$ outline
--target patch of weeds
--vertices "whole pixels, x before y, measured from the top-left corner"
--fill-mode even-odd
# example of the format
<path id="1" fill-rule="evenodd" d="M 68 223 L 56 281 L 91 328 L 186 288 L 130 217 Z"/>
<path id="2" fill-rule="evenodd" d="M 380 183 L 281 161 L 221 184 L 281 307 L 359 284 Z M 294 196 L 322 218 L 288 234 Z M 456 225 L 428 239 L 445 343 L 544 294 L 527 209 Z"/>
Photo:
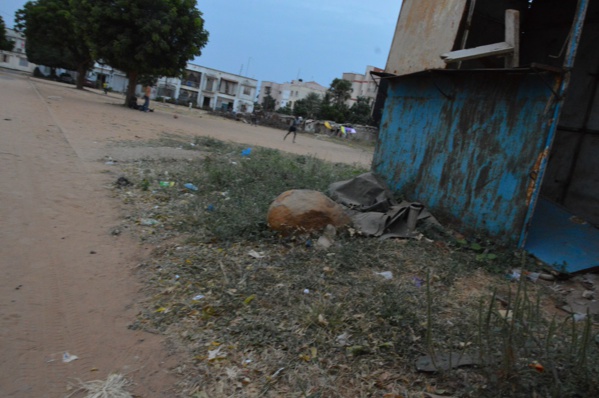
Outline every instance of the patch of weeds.
<path id="1" fill-rule="evenodd" d="M 326 251 L 305 243 L 317 241 L 319 233 L 283 238 L 270 231 L 264 221 L 271 200 L 287 189 L 304 188 L 325 191 L 331 182 L 352 178 L 365 170 L 322 162 L 309 156 L 293 156 L 255 147 L 249 157 L 240 155 L 244 147 L 200 137 L 193 144 L 208 155 L 193 161 L 142 161 L 128 165 L 127 175 L 137 189 L 115 190 L 124 200 L 130 228 L 141 239 L 158 244 L 146 266 L 140 269 L 148 283 L 149 298 L 133 327 L 163 333 L 190 358 L 180 368 L 184 378 L 182 396 L 320 396 L 324 397 L 387 396 L 422 397 L 422 391 L 435 391 L 442 395 L 488 397 L 570 397 L 597 394 L 598 356 L 590 321 L 576 323 L 542 314 L 542 299 L 523 282 L 508 285 L 503 275 L 488 272 L 494 268 L 504 273 L 511 267 L 530 269 L 532 262 L 481 238 L 456 243 L 442 231 L 430 231 L 429 240 L 377 240 L 339 231 L 332 246 Z M 478 367 L 449 370 L 426 376 L 414 371 L 414 361 L 426 353 L 467 353 L 478 360 Z M 189 182 L 200 188 L 192 192 L 182 184 Z M 175 183 L 161 186 L 160 180 Z"/>

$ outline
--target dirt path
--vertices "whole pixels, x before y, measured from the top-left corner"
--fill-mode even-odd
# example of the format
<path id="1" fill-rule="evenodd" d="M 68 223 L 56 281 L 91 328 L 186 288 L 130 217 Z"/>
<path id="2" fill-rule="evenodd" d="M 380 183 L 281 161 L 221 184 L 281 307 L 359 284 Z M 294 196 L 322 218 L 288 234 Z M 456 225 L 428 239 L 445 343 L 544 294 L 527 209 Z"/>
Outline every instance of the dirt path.
<path id="1" fill-rule="evenodd" d="M 60 397 L 65 395 L 68 381 L 77 378 L 84 380 L 104 379 L 112 372 L 126 373 L 135 383 L 134 392 L 142 397 L 173 397 L 172 387 L 176 380 L 169 371 L 177 364 L 177 358 L 166 351 L 161 337 L 127 329 L 136 312 L 136 302 L 143 299 L 137 279 L 132 271 L 147 250 L 125 235 L 113 236 L 109 233 L 118 222 L 120 204 L 111 197 L 109 186 L 115 177 L 104 163 L 104 156 L 127 159 L 148 155 L 189 156 L 181 151 L 165 148 L 124 150 L 111 144 L 124 139 L 141 141 L 157 137 L 163 132 L 185 135 L 208 135 L 220 139 L 279 148 L 298 153 L 311 153 L 331 161 L 370 164 L 371 153 L 300 135 L 297 144 L 281 140 L 284 132 L 206 116 L 199 118 L 181 114 L 176 120 L 172 115 L 173 110 L 159 107 L 155 113 L 136 112 L 119 106 L 122 97 L 115 95 L 104 96 L 97 91 L 80 92 L 67 85 L 35 80 L 0 70 L 0 242 L 0 339 L 2 346 L 0 365 L 0 397 Z M 65 351 L 80 358 L 66 364 L 61 360 Z"/>

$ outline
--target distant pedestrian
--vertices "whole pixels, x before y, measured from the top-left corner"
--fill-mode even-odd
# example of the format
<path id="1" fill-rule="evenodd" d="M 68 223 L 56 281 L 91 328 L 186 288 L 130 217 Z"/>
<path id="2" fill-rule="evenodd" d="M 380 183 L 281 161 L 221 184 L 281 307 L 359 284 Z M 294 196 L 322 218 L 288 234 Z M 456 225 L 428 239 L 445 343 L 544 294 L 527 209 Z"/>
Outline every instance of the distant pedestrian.
<path id="1" fill-rule="evenodd" d="M 149 112 L 149 107 L 151 91 L 151 85 L 148 84 L 144 89 L 144 103 L 142 107 L 142 111 L 147 112 Z"/>
<path id="2" fill-rule="evenodd" d="M 102 85 L 105 95 L 107 95 L 108 91 L 108 83 L 106 82 L 105 81 Z"/>
<path id="3" fill-rule="evenodd" d="M 257 116 L 256 111 L 253 111 L 251 115 L 251 125 L 256 126 L 257 126 Z"/>
<path id="4" fill-rule="evenodd" d="M 284 137 L 284 141 L 288 135 L 292 133 L 293 133 L 293 141 L 291 142 L 295 143 L 296 136 L 297 132 L 297 130 L 301 124 L 302 118 L 298 116 L 292 122 L 289 128 L 287 133 Z"/>

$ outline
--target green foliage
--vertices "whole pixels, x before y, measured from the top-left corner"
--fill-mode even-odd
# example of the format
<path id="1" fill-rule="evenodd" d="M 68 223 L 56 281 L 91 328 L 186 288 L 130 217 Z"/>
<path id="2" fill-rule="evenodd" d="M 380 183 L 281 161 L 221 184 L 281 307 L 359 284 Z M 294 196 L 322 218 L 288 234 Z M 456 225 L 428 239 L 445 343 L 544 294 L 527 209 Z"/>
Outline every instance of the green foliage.
<path id="1" fill-rule="evenodd" d="M 366 97 L 359 96 L 356 103 L 353 104 L 349 111 L 349 122 L 363 125 L 372 124 L 371 110 L 370 98 Z"/>
<path id="2" fill-rule="evenodd" d="M 293 111 L 294 115 L 308 118 L 312 119 L 318 117 L 321 107 L 322 101 L 319 95 L 315 93 L 309 93 L 305 98 L 297 101 L 295 103 Z"/>
<path id="3" fill-rule="evenodd" d="M 264 98 L 262 104 L 264 110 L 267 111 L 274 111 L 276 103 L 275 99 L 269 94 L 267 94 Z"/>
<path id="4" fill-rule="evenodd" d="M 196 0 L 79 0 L 73 2 L 80 17 L 79 25 L 92 49 L 95 56 L 111 66 L 125 72 L 129 80 L 128 94 L 125 101 L 133 95 L 138 78 L 143 75 L 156 76 L 177 76 L 182 74 L 188 61 L 201 54 L 201 50 L 208 41 L 208 33 L 205 29 L 202 14 L 196 7 Z"/>
<path id="5" fill-rule="evenodd" d="M 39 0 L 27 2 L 22 9 L 18 10 L 16 14 L 16 29 L 24 33 L 26 40 L 26 53 L 29 61 L 55 68 L 61 68 L 78 71 L 77 88 L 82 89 L 86 72 L 93 66 L 93 58 L 89 47 L 77 27 L 78 21 L 72 11 L 72 4 L 75 0 Z"/>
<path id="6" fill-rule="evenodd" d="M 8 51 L 12 51 L 14 45 L 13 41 L 7 39 L 6 34 L 6 27 L 4 21 L 0 15 L 0 50 Z"/>
<path id="7" fill-rule="evenodd" d="M 290 103 L 287 103 L 285 107 L 278 108 L 276 112 L 282 114 L 288 115 L 292 115 L 293 113 Z"/>
<path id="8" fill-rule="evenodd" d="M 351 82 L 346 80 L 342 79 L 335 78 L 332 82 L 328 91 L 331 95 L 331 99 L 334 104 L 338 106 L 344 104 L 347 100 L 351 98 L 352 86 Z"/>

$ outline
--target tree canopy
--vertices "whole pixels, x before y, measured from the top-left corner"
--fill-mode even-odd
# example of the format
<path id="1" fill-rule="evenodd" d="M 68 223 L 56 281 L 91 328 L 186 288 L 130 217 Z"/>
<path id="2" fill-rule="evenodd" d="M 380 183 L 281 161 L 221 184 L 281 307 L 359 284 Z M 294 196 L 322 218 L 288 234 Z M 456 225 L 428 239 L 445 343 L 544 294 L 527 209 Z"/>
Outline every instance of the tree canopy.
<path id="1" fill-rule="evenodd" d="M 78 32 L 77 27 L 78 23 L 72 11 L 73 0 L 37 0 L 27 2 L 22 9 L 18 10 L 16 14 L 16 29 L 24 33 L 26 40 L 26 53 L 29 60 L 34 63 L 55 68 L 62 68 L 70 70 L 76 70 L 78 74 L 77 87 L 82 88 L 86 73 L 93 65 L 94 61 L 89 47 L 83 37 Z"/>
<path id="2" fill-rule="evenodd" d="M 335 78 L 332 82 L 328 91 L 330 94 L 331 101 L 336 105 L 340 105 L 344 104 L 347 100 L 351 98 L 352 87 L 352 83 L 347 80 Z"/>
<path id="3" fill-rule="evenodd" d="M 14 43 L 6 37 L 6 27 L 3 19 L 0 15 L 0 50 L 7 51 L 12 51 L 14 46 Z"/>
<path id="4" fill-rule="evenodd" d="M 128 94 L 125 103 L 133 96 L 138 77 L 142 75 L 178 76 L 183 72 L 188 61 L 201 54 L 201 50 L 208 42 L 208 33 L 205 29 L 202 14 L 196 7 L 196 0 L 71 0 L 73 4 L 77 3 L 76 9 L 79 16 L 79 25 L 96 58 L 126 73 L 129 80 Z"/>
<path id="5" fill-rule="evenodd" d="M 294 109 L 294 114 L 298 116 L 309 118 L 316 118 L 319 114 L 321 106 L 322 101 L 320 96 L 316 93 L 309 93 L 306 97 L 302 99 L 295 102 Z"/>

